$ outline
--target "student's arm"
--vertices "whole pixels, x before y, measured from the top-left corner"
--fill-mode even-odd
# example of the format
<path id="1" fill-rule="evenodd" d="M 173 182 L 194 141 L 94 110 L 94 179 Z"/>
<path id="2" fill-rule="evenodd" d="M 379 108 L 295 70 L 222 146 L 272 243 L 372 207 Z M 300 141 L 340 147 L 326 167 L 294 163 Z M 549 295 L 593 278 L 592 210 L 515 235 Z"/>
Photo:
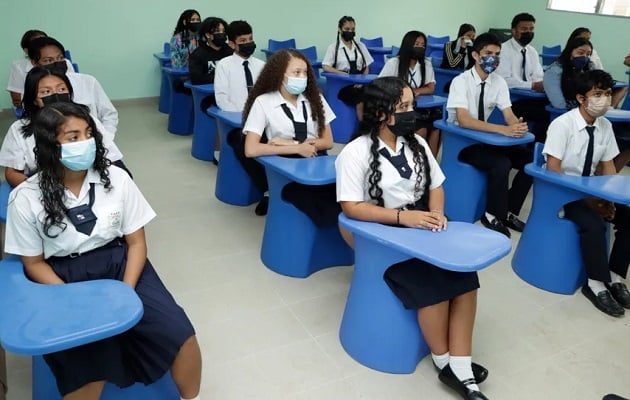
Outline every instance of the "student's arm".
<path id="1" fill-rule="evenodd" d="M 333 67 L 334 60 L 335 46 L 335 42 L 328 47 L 324 57 L 322 61 L 322 68 L 325 72 L 343 74 L 347 74 L 349 73 L 338 69 Z"/>
<path id="2" fill-rule="evenodd" d="M 609 160 L 611 161 L 600 161 L 597 170 L 601 170 L 601 175 L 613 175 L 617 174 L 616 168 L 613 160 Z"/>
<path id="3" fill-rule="evenodd" d="M 561 109 L 566 109 L 567 105 L 562 89 L 561 83 L 562 69 L 560 66 L 554 63 L 552 66 L 550 66 L 544 74 L 543 81 L 544 90 L 552 106 Z"/>
<path id="4" fill-rule="evenodd" d="M 9 167 L 5 167 L 5 177 L 8 183 L 13 187 L 15 187 L 27 179 L 27 177 L 24 173 L 24 171 L 19 170 Z"/>
<path id="5" fill-rule="evenodd" d="M 551 155 L 547 154 L 546 161 L 546 168 L 547 170 L 559 173 L 563 173 L 562 169 L 561 168 L 561 159 L 559 159 Z"/>
<path id="6" fill-rule="evenodd" d="M 624 65 L 629 66 L 630 68 L 630 54 L 628 54 L 624 59 Z"/>
<path id="7" fill-rule="evenodd" d="M 52 268 L 45 260 L 43 254 L 35 256 L 22 256 L 21 258 L 26 275 L 33 281 L 43 284 L 64 284 L 65 282 L 54 272 Z"/>
<path id="8" fill-rule="evenodd" d="M 415 97 L 421 95 L 430 95 L 434 93 L 435 87 L 435 82 L 431 82 L 419 88 L 413 89 L 414 98 Z"/>
<path id="9" fill-rule="evenodd" d="M 261 143 L 261 136 L 255 132 L 245 132 L 245 156 L 249 158 L 254 158 L 259 156 L 272 155 L 287 155 L 298 154 L 305 158 L 317 156 L 317 149 L 313 142 L 306 141 L 302 143 L 283 145 L 276 145 L 265 143 Z"/>
<path id="10" fill-rule="evenodd" d="M 144 268 L 146 262 L 147 250 L 144 228 L 141 228 L 132 233 L 124 236 L 128 248 L 127 253 L 127 261 L 123 278 L 123 282 L 127 283 L 133 288 L 135 288 Z"/>
<path id="11" fill-rule="evenodd" d="M 611 105 L 613 108 L 617 108 L 626 95 L 628 91 L 628 87 L 618 87 L 620 88 L 613 89 L 611 100 Z"/>
<path id="12" fill-rule="evenodd" d="M 333 146 L 333 141 L 332 132 L 329 124 L 326 125 L 321 135 L 316 139 L 307 139 L 306 142 L 310 143 L 316 147 L 317 151 L 322 151 L 331 149 Z"/>
<path id="13" fill-rule="evenodd" d="M 455 53 L 456 46 L 454 46 L 454 41 L 450 42 L 447 42 L 444 48 L 443 53 L 443 61 L 441 67 L 444 68 L 455 69 L 459 64 L 462 60 L 466 53 L 461 51 Z M 455 40 L 461 40 L 461 38 Z"/>
<path id="14" fill-rule="evenodd" d="M 208 62 L 201 54 L 197 49 L 189 56 L 189 60 L 188 64 L 191 83 L 195 85 L 205 84 L 209 84 L 213 83 L 213 75 L 207 73 L 208 68 L 207 66 Z"/>
<path id="15" fill-rule="evenodd" d="M 19 108 L 21 107 L 21 100 L 22 96 L 21 93 L 11 91 L 9 92 L 10 94 L 11 100 L 14 107 Z"/>
<path id="16" fill-rule="evenodd" d="M 241 111 L 237 105 L 230 100 L 229 85 L 229 65 L 225 62 L 219 62 L 216 68 L 214 85 L 216 102 L 219 108 L 225 111 Z M 222 60 L 228 61 L 227 58 Z"/>
<path id="17" fill-rule="evenodd" d="M 482 121 L 472 117 L 466 108 L 457 108 L 456 110 L 457 120 L 460 126 L 464 128 L 487 132 L 492 133 L 496 133 L 512 137 L 522 137 L 527 131 L 527 124 L 522 122 L 510 125 L 500 125 Z"/>

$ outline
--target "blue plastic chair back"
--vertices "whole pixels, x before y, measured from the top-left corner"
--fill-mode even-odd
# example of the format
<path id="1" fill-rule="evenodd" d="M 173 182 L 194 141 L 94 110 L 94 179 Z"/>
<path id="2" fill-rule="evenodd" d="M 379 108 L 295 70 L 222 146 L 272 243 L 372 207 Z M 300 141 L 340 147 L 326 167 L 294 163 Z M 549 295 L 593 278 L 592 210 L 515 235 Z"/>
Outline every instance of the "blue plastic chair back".
<path id="1" fill-rule="evenodd" d="M 298 51 L 302 53 L 310 62 L 316 61 L 317 59 L 317 50 L 315 46 L 311 46 L 303 49 L 298 49 Z"/>
<path id="2" fill-rule="evenodd" d="M 542 54 L 553 55 L 559 56 L 561 53 L 561 45 L 549 46 L 544 46 L 543 44 L 542 49 Z"/>
<path id="3" fill-rule="evenodd" d="M 71 61 L 72 61 L 72 58 L 70 50 L 67 50 L 66 48 L 65 53 L 65 58 Z"/>
<path id="4" fill-rule="evenodd" d="M 170 52 L 171 48 L 170 47 L 170 43 L 168 42 L 164 42 L 163 47 L 163 53 L 168 56 L 170 56 Z"/>
<path id="5" fill-rule="evenodd" d="M 391 56 L 393 57 L 398 55 L 400 48 L 401 47 L 393 46 L 392 47 L 392 51 Z"/>
<path id="6" fill-rule="evenodd" d="M 536 142 L 534 148 L 533 161 L 534 165 L 541 167 L 545 162 L 545 157 L 544 159 L 543 152 L 544 144 L 539 142 Z"/>
<path id="7" fill-rule="evenodd" d="M 442 48 L 449 40 L 450 42 L 450 36 L 435 37 L 435 36 L 428 35 L 427 38 L 427 42 L 426 47 L 428 48 L 433 45 L 437 46 L 442 44 Z"/>
<path id="8" fill-rule="evenodd" d="M 287 49 L 295 49 L 296 47 L 296 42 L 294 38 L 292 38 L 287 40 L 281 41 L 270 39 L 268 41 L 268 50 L 272 53 L 274 53 L 280 50 Z"/>
<path id="9" fill-rule="evenodd" d="M 363 38 L 364 37 L 360 38 L 360 41 L 365 44 L 366 47 L 383 47 L 383 38 L 379 37 L 371 39 Z"/>

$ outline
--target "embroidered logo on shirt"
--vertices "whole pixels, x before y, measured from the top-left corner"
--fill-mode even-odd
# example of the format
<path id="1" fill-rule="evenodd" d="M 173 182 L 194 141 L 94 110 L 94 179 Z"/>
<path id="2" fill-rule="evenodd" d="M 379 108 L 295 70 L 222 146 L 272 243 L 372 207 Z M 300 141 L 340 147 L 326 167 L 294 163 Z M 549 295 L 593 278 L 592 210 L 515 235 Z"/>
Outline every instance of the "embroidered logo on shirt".
<path id="1" fill-rule="evenodd" d="M 113 228 L 120 228 L 121 226 L 121 212 L 119 211 L 112 211 L 108 216 L 108 218 L 109 226 Z"/>

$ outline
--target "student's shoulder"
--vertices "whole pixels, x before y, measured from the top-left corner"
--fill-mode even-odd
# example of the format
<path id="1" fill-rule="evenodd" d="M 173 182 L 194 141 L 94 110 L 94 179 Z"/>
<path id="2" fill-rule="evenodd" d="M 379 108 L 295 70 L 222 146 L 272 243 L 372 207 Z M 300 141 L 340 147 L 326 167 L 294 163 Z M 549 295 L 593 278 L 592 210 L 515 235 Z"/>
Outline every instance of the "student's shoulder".
<path id="1" fill-rule="evenodd" d="M 8 203 L 16 202 L 16 204 L 30 204 L 33 202 L 40 202 L 41 195 L 41 191 L 39 185 L 39 173 L 37 173 L 28 178 L 13 189 L 10 194 Z"/>
<path id="2" fill-rule="evenodd" d="M 369 135 L 360 135 L 352 140 L 344 146 L 340 153 L 340 157 L 342 154 L 346 157 L 357 158 L 361 159 L 365 158 L 370 151 L 371 141 Z"/>

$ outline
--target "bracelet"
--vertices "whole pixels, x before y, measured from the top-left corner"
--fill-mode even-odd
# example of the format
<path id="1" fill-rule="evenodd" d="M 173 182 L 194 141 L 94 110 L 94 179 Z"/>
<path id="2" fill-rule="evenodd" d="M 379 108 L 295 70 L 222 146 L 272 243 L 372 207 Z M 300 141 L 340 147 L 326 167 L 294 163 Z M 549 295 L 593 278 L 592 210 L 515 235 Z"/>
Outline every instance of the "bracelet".
<path id="1" fill-rule="evenodd" d="M 402 210 L 400 209 L 397 210 L 396 221 L 397 225 L 400 225 L 400 214 Z"/>

